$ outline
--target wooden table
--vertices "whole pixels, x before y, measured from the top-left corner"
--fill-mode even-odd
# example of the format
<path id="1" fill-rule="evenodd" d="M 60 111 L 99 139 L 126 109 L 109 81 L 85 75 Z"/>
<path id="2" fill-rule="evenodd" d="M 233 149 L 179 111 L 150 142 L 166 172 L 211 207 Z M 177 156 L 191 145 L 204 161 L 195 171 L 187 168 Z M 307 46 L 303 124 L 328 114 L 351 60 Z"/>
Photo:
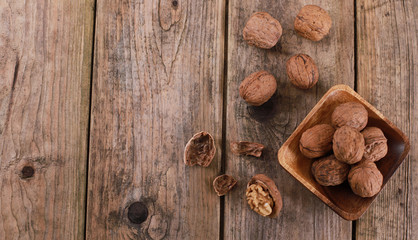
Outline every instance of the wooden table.
<path id="1" fill-rule="evenodd" d="M 418 77 L 418 1 L 371 0 L 345 1 L 317 0 L 312 2 L 328 11 L 333 21 L 330 35 L 319 42 L 312 42 L 295 34 L 292 23 L 300 8 L 313 1 L 193 0 L 115 0 L 29 1 L 1 0 L 0 8 L 0 239 L 305 239 L 418 239 L 418 166 L 417 162 L 418 118 Z M 276 156 L 277 151 L 323 94 L 334 84 L 348 84 L 410 136 L 411 152 L 368 210 L 358 221 L 348 222 L 339 217 L 279 166 Z M 278 219 L 263 218 L 250 210 L 244 198 L 245 184 L 256 173 L 265 173 L 275 181 L 283 196 L 284 207 Z M 263 50 L 248 46 L 242 39 L 242 29 L 249 16 L 256 11 L 267 11 L 281 22 L 283 30 L 280 46 L 270 50 Z M 245 76 L 262 68 L 277 76 L 278 89 L 272 100 L 260 108 L 249 107 L 238 95 L 238 86 Z M 314 58 L 319 68 L 320 81 L 313 89 L 302 91 L 292 86 L 285 75 L 285 61 L 295 53 L 306 53 Z M 201 130 L 209 131 L 215 137 L 217 152 L 214 160 L 208 168 L 184 166 L 183 149 L 190 136 Z M 260 159 L 231 155 L 229 143 L 237 140 L 245 140 L 263 143 L 267 148 Z M 229 173 L 238 179 L 238 186 L 225 197 L 217 197 L 211 186 L 212 180 L 221 173 Z M 138 204 L 128 208 L 135 202 L 143 203 L 148 214 Z M 147 218 L 140 224 L 131 223 L 140 221 L 142 216 Z"/>

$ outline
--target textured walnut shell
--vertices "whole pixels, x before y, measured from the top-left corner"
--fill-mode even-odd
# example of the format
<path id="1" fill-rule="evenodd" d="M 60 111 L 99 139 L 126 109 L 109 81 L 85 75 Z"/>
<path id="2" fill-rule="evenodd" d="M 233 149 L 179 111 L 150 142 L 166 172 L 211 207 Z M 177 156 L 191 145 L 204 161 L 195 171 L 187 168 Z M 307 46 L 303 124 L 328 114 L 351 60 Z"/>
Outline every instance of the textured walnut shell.
<path id="1" fill-rule="evenodd" d="M 254 106 L 259 106 L 268 101 L 273 95 L 276 92 L 277 84 L 276 80 L 273 75 L 270 74 L 266 71 L 259 71 L 249 75 L 249 76 L 244 79 L 240 85 L 239 90 L 240 96 L 248 103 Z"/>
<path id="2" fill-rule="evenodd" d="M 304 37 L 313 41 L 318 41 L 325 37 L 329 32 L 332 25 L 332 21 L 330 17 L 326 11 L 319 6 L 311 5 L 305 5 L 300 11 L 296 17 L 294 23 L 294 27 L 297 33 Z"/>
<path id="3" fill-rule="evenodd" d="M 244 141 L 240 141 L 238 142 L 231 142 L 230 144 L 231 152 L 237 155 L 248 155 L 258 157 L 260 157 L 264 148 L 264 145 L 257 143 L 250 142 Z"/>
<path id="4" fill-rule="evenodd" d="M 334 155 L 330 155 L 332 156 L 325 157 L 313 162 L 311 169 L 313 175 L 316 180 L 320 185 L 325 186 L 335 186 L 341 184 L 345 181 L 350 170 L 350 165 L 337 160 Z"/>
<path id="5" fill-rule="evenodd" d="M 237 181 L 231 176 L 224 174 L 219 176 L 214 179 L 213 184 L 214 189 L 218 196 L 222 196 L 226 194 L 228 192 L 236 185 Z"/>
<path id="6" fill-rule="evenodd" d="M 332 114 L 331 119 L 332 125 L 337 128 L 344 126 L 349 126 L 355 128 L 360 131 L 367 125 L 368 119 L 368 113 L 364 106 L 357 102 L 347 102 L 337 106 Z"/>
<path id="7" fill-rule="evenodd" d="M 215 154 L 216 150 L 213 137 L 208 133 L 204 131 L 197 133 L 190 139 L 186 145 L 184 153 L 184 163 L 189 166 L 198 165 L 205 167 L 209 166 L 213 159 Z"/>
<path id="8" fill-rule="evenodd" d="M 278 41 L 282 34 L 282 28 L 280 22 L 272 17 L 271 15 L 265 12 L 255 12 L 250 18 L 246 24 L 243 30 L 243 37 L 246 42 L 250 45 L 265 49 L 269 49 L 276 45 Z"/>
<path id="9" fill-rule="evenodd" d="M 364 152 L 364 148 L 365 148 L 363 135 L 358 131 L 354 128 L 347 126 L 343 126 L 335 131 L 333 138 L 333 149 L 335 157 L 339 160 L 345 163 L 349 164 L 353 164 L 361 161 Z"/>
<path id="10" fill-rule="evenodd" d="M 257 174 L 248 182 L 247 187 L 248 188 L 249 186 L 253 184 L 257 184 L 261 185 L 264 189 L 267 189 L 270 195 L 273 200 L 274 204 L 272 211 L 272 213 L 267 217 L 273 218 L 277 217 L 279 214 L 282 208 L 283 204 L 281 195 L 277 187 L 272 179 L 263 174 Z"/>
<path id="11" fill-rule="evenodd" d="M 313 87 L 317 83 L 319 76 L 318 69 L 316 65 L 311 57 L 305 54 L 298 54 L 293 56 L 286 62 L 286 66 L 287 74 L 292 84 L 299 88 L 304 89 L 308 89 Z"/>
<path id="12" fill-rule="evenodd" d="M 319 124 L 305 131 L 301 136 L 299 143 L 299 148 L 302 154 L 306 157 L 311 158 L 315 158 L 323 156 L 330 152 L 332 148 L 332 141 L 335 130 L 331 125 L 327 124 Z"/>
<path id="13" fill-rule="evenodd" d="M 383 177 L 381 173 L 377 167 L 376 164 L 370 161 L 363 161 L 358 164 L 352 167 L 349 173 L 348 177 L 348 181 L 353 192 L 357 195 L 363 197 L 371 197 L 376 195 L 381 189 L 383 182 Z"/>
<path id="14" fill-rule="evenodd" d="M 379 128 L 375 127 L 367 127 L 361 132 L 364 138 L 365 142 L 365 149 L 363 157 L 365 160 L 369 160 L 375 162 L 383 158 L 387 153 L 388 149 L 387 140 L 383 133 Z"/>

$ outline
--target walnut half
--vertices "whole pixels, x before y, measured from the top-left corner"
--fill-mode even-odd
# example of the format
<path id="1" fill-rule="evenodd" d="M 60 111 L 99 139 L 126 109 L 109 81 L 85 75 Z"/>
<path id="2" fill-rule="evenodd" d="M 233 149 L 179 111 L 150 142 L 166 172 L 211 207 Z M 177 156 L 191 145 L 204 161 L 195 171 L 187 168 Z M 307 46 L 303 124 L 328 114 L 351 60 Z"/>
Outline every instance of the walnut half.
<path id="1" fill-rule="evenodd" d="M 245 141 L 241 141 L 237 142 L 231 142 L 230 144 L 231 152 L 237 155 L 245 155 L 249 156 L 249 155 L 257 157 L 260 157 L 264 148 L 264 145 L 257 143 Z"/>
<path id="2" fill-rule="evenodd" d="M 250 181 L 247 186 L 246 194 L 246 198 L 250 208 L 262 216 L 267 216 L 272 218 L 277 217 L 282 207 L 282 199 L 280 193 L 277 188 L 273 180 L 262 174 L 258 174 L 253 177 Z"/>

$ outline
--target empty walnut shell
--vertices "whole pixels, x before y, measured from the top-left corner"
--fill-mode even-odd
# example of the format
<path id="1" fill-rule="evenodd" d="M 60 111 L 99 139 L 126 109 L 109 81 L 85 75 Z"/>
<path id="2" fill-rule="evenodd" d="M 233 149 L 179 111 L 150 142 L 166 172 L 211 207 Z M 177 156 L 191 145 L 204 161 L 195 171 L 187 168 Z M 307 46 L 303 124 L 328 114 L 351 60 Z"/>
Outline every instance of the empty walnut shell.
<path id="1" fill-rule="evenodd" d="M 247 185 L 246 195 L 248 203 L 252 209 L 258 213 L 263 216 L 267 216 L 271 218 L 274 218 L 278 216 L 283 206 L 282 199 L 281 195 L 275 184 L 273 180 L 263 174 L 257 174 L 251 179 Z M 251 185 L 256 185 L 262 187 L 264 193 L 260 194 L 260 198 L 267 198 L 272 200 L 271 213 L 268 215 L 263 215 L 262 212 L 257 211 L 257 206 L 254 206 L 254 204 L 259 204 L 259 201 L 256 199 L 250 199 L 253 197 L 250 191 L 253 186 Z M 265 196 L 265 191 L 268 191 L 268 196 Z"/>
<path id="2" fill-rule="evenodd" d="M 313 41 L 318 41 L 325 37 L 329 32 L 332 25 L 332 21 L 330 17 L 326 11 L 319 6 L 311 5 L 306 5 L 301 9 L 296 18 L 294 22 L 294 27 L 297 33 L 304 37 Z"/>
<path id="3" fill-rule="evenodd" d="M 203 131 L 198 133 L 197 133 L 190 139 L 186 145 L 184 153 L 184 163 L 189 166 L 198 165 L 205 167 L 209 166 L 213 159 L 215 155 L 216 150 L 213 137 L 208 133 Z"/>
<path id="4" fill-rule="evenodd" d="M 224 174 L 219 176 L 214 179 L 213 184 L 214 189 L 218 196 L 222 196 L 226 194 L 228 192 L 236 185 L 237 181 L 231 176 Z"/>
<path id="5" fill-rule="evenodd" d="M 360 131 L 367 126 L 368 118 L 368 113 L 364 106 L 357 102 L 347 102 L 337 106 L 332 114 L 331 119 L 332 125 L 337 128 L 344 126 L 349 126 L 354 128 Z"/>
<path id="6" fill-rule="evenodd" d="M 362 158 L 364 152 L 364 148 L 365 148 L 363 135 L 358 131 L 354 128 L 347 126 L 343 126 L 335 131 L 333 138 L 333 149 L 335 157 L 339 160 L 345 163 L 349 164 L 353 164 L 359 162 Z"/>
<path id="7" fill-rule="evenodd" d="M 266 71 L 259 71 L 249 75 L 249 76 L 244 79 L 240 85 L 239 90 L 240 96 L 248 103 L 254 106 L 259 106 L 268 101 L 273 95 L 276 92 L 277 84 L 276 80 L 273 75 L 270 74 Z"/>
<path id="8" fill-rule="evenodd" d="M 350 165 L 337 160 L 334 155 L 330 155 L 332 156 L 325 157 L 313 162 L 311 169 L 314 177 L 319 184 L 323 186 L 335 186 L 341 184 L 345 181 L 350 170 Z"/>
<path id="9" fill-rule="evenodd" d="M 257 143 L 250 142 L 244 141 L 241 141 L 237 142 L 231 142 L 230 144 L 231 152 L 232 152 L 237 155 L 249 155 L 257 157 L 260 157 L 264 148 L 264 145 Z"/>
<path id="10" fill-rule="evenodd" d="M 299 142 L 299 147 L 302 154 L 306 157 L 311 158 L 315 158 L 323 156 L 330 152 L 332 148 L 332 141 L 335 130 L 331 125 L 327 124 L 319 124 L 305 131 L 302 135 Z"/>
<path id="11" fill-rule="evenodd" d="M 292 84 L 299 88 L 304 89 L 308 89 L 313 87 L 317 83 L 319 76 L 318 69 L 316 65 L 311 57 L 305 54 L 298 54 L 293 56 L 286 62 L 286 66 L 287 74 Z"/>
<path id="12" fill-rule="evenodd" d="M 250 45 L 265 49 L 269 49 L 276 45 L 278 41 L 282 34 L 282 28 L 280 22 L 272 17 L 271 15 L 265 12 L 255 12 L 250 18 L 246 24 L 243 30 L 243 37 L 246 42 Z"/>
<path id="13" fill-rule="evenodd" d="M 367 127 L 361 132 L 364 138 L 365 142 L 365 149 L 363 157 L 365 160 L 369 160 L 375 162 L 383 158 L 387 153 L 388 149 L 387 140 L 383 133 L 379 128 L 375 127 Z"/>
<path id="14" fill-rule="evenodd" d="M 353 192 L 357 195 L 363 197 L 371 197 L 377 194 L 381 189 L 383 182 L 383 177 L 381 173 L 377 167 L 376 164 L 370 161 L 363 161 L 358 164 L 352 167 L 349 173 L 348 177 L 348 181 Z"/>

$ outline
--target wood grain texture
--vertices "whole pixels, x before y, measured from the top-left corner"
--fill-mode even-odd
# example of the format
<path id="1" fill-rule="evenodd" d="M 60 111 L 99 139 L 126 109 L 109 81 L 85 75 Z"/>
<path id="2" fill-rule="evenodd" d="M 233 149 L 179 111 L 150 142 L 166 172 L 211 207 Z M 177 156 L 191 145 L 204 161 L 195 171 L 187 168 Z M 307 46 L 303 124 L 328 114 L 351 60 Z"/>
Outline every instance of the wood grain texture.
<path id="1" fill-rule="evenodd" d="M 89 112 L 91 60 L 94 5 L 92 0 L 84 1 L 13 1 L 5 0 L 0 2 L 0 182 L 0 239 L 83 239 L 84 233 L 88 118 Z M 34 170 L 32 178 L 30 171 L 22 172 L 23 167 Z"/>
<path id="2" fill-rule="evenodd" d="M 416 124 L 418 120 L 418 102 L 416 96 L 418 89 L 417 81 L 418 51 L 417 46 L 418 26 L 417 22 L 418 16 L 418 1 L 375 1 L 363 0 L 357 2 L 358 70 L 358 92 L 392 121 L 409 136 L 411 143 L 411 150 L 409 156 L 400 167 L 382 191 L 366 214 L 357 222 L 356 239 L 416 239 L 418 232 L 415 226 L 418 219 L 418 188 L 416 182 L 418 178 L 418 169 L 416 161 L 418 154 L 416 148 L 418 132 Z"/>
<path id="3" fill-rule="evenodd" d="M 351 239 L 351 223 L 343 220 L 280 167 L 277 158 L 277 151 L 325 92 L 332 86 L 339 83 L 344 83 L 352 87 L 354 83 L 354 1 L 314 1 L 313 3 L 328 11 L 333 21 L 330 35 L 319 42 L 313 42 L 296 35 L 292 24 L 298 12 L 303 6 L 312 2 L 276 1 L 247 1 L 229 0 L 228 24 L 227 119 L 226 129 L 227 145 L 232 141 L 249 141 L 258 142 L 266 146 L 261 159 L 234 156 L 227 147 L 226 156 L 226 173 L 238 179 L 237 187 L 226 196 L 225 205 L 225 239 Z M 283 197 L 283 209 L 278 219 L 263 218 L 251 210 L 245 200 L 245 187 L 251 177 L 259 173 L 265 174 L 275 181 Z M 281 22 L 284 31 L 280 41 L 281 46 L 270 50 L 259 49 L 247 45 L 242 38 L 242 30 L 248 18 L 256 11 L 266 11 Z M 249 107 L 239 96 L 238 89 L 241 81 L 251 73 L 265 69 L 276 77 L 279 89 L 269 102 L 260 107 Z M 310 90 L 298 90 L 287 79 L 285 61 L 296 53 L 304 53 L 310 55 L 318 65 L 320 78 L 318 84 Z"/>
<path id="4" fill-rule="evenodd" d="M 92 112 L 87 213 L 87 239 L 215 239 L 219 237 L 220 201 L 212 187 L 212 181 L 219 174 L 221 163 L 222 108 L 224 25 L 224 1 L 219 1 L 124 1 L 102 0 L 97 2 L 97 9 L 93 80 L 92 89 Z M 202 130 L 207 131 L 214 137 L 217 150 L 214 160 L 208 168 L 186 166 L 183 161 L 183 148 L 193 134 Z M 128 207 L 135 201 L 142 202 L 148 207 L 149 217 L 140 225 L 130 223 L 126 215 Z"/>

